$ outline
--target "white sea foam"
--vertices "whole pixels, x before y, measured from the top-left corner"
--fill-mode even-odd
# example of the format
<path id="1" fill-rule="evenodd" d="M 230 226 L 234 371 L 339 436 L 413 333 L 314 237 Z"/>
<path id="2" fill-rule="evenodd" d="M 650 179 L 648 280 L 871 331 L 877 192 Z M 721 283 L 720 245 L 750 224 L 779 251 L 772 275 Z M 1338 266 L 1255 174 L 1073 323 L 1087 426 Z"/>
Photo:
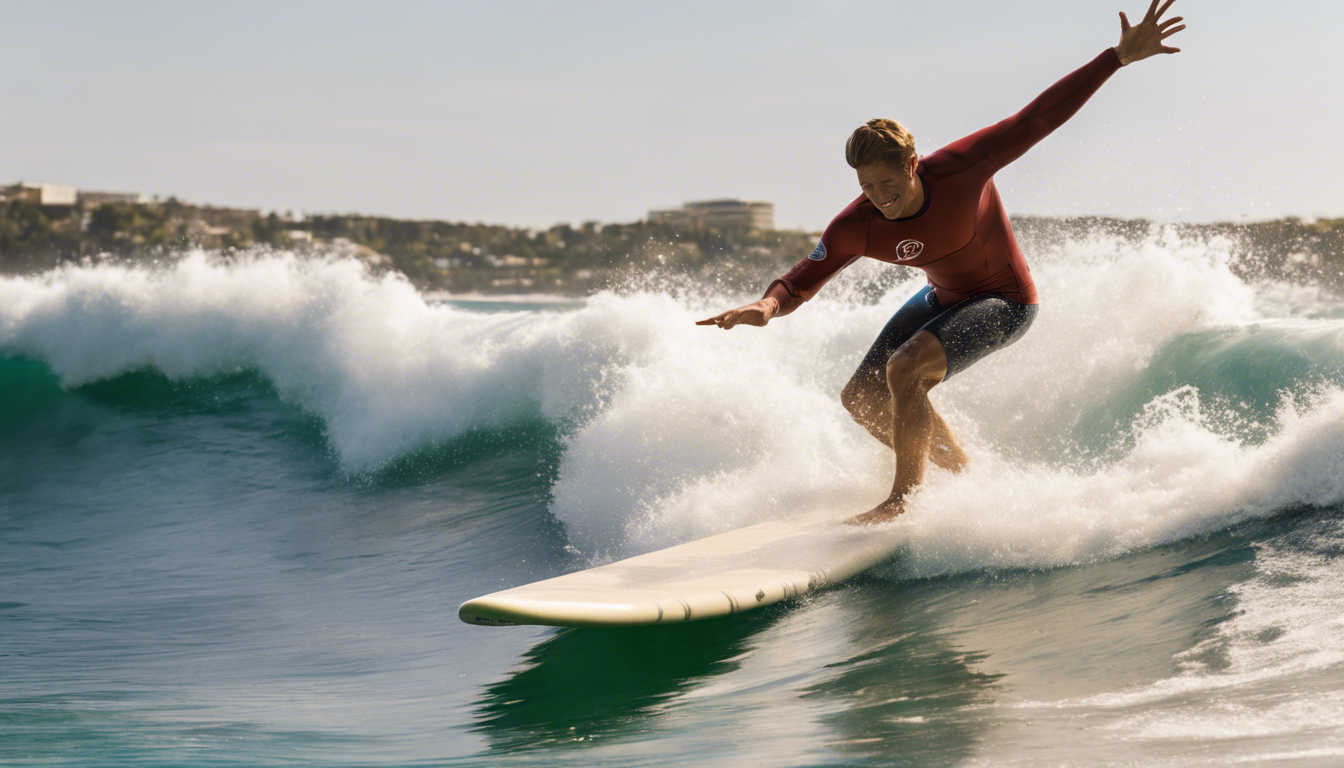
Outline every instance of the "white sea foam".
<path id="1" fill-rule="evenodd" d="M 1149 403 L 1127 454 L 1104 468 L 1079 469 L 1065 457 L 1079 415 L 1106 403 L 1140 377 L 1153 355 L 1178 336 L 1300 315 L 1277 285 L 1272 303 L 1231 272 L 1226 244 L 1188 241 L 1160 231 L 1138 246 L 1100 237 L 1071 242 L 1042 260 L 1037 272 L 1046 304 L 1025 340 L 963 373 L 935 391 L 935 402 L 964 437 L 973 458 L 971 471 L 956 477 L 934 470 L 903 521 L 912 541 L 904 567 L 913 576 L 987 567 L 1044 567 L 1092 560 L 1206 531 L 1296 503 L 1336 503 L 1344 499 L 1344 397 L 1326 385 L 1314 398 L 1284 401 L 1267 443 L 1251 445 L 1210 425 L 1211 406 L 1193 388 L 1178 388 Z M 764 329 L 746 328 L 706 336 L 673 312 L 668 327 L 658 334 L 654 368 L 633 367 L 631 382 L 574 437 L 565 458 L 553 508 L 582 550 L 620 554 L 641 551 L 803 508 L 827 505 L 841 514 L 862 511 L 887 495 L 893 466 L 889 452 L 850 421 L 836 395 L 895 304 L 919 284 L 917 278 L 897 286 L 876 306 L 853 301 L 853 288 L 866 277 L 854 267 L 819 299 Z M 1336 321 L 1298 321 L 1300 332 L 1344 339 L 1344 326 Z"/>
<path id="2" fill-rule="evenodd" d="M 652 290 L 597 294 L 572 311 L 483 313 L 424 301 L 402 278 L 372 275 L 357 261 L 265 253 L 227 260 L 200 251 L 157 269 L 75 265 L 38 277 L 0 279 L 0 351 L 42 358 L 70 386 L 150 366 L 178 379 L 253 368 L 273 382 L 282 396 L 323 418 L 334 451 L 349 470 L 358 472 L 472 429 L 500 429 L 537 415 L 567 424 L 567 439 L 551 506 L 578 550 L 594 557 L 622 556 L 795 511 L 827 506 L 839 515 L 862 511 L 886 496 L 892 470 L 890 452 L 851 422 L 837 394 L 892 311 L 921 281 L 912 273 L 876 304 L 860 299 L 860 287 L 890 266 L 857 264 L 796 313 L 761 328 L 700 328 L 692 322 L 750 297 L 735 295 L 672 296 Z M 1266 441 L 1251 445 L 1212 426 L 1216 404 L 1180 386 L 1154 399 L 1132 432 L 1132 447 L 1106 466 L 1079 468 L 1069 453 L 1079 416 L 1105 404 L 1136 381 L 1154 355 L 1178 336 L 1281 319 L 1285 338 L 1344 339 L 1339 321 L 1303 319 L 1328 303 L 1318 292 L 1246 283 L 1232 273 L 1225 243 L 1188 240 L 1157 230 L 1140 244 L 1104 237 L 1083 238 L 1034 258 L 1044 306 L 1027 337 L 935 389 L 934 400 L 972 453 L 972 469 L 959 477 L 934 470 L 903 521 L 910 534 L 909 574 L 923 575 L 990 566 L 1046 566 L 1109 557 L 1299 503 L 1336 503 L 1342 499 L 1344 397 L 1326 382 L 1314 396 L 1286 397 Z"/>
<path id="3" fill-rule="evenodd" d="M 987 567 L 1039 567 L 1088 562 L 1200 534 L 1297 505 L 1332 505 L 1344 502 L 1344 392 L 1334 388 L 1304 401 L 1289 398 L 1279 412 L 1274 437 L 1255 446 L 1215 432 L 1205 421 L 1197 392 L 1187 386 L 1155 400 L 1139 422 L 1136 446 L 1121 459 L 1101 469 L 1078 471 L 1023 464 L 988 451 L 963 477 L 939 479 L 928 486 L 903 524 L 908 528 L 912 548 L 904 566 L 908 573 L 924 576 Z"/>

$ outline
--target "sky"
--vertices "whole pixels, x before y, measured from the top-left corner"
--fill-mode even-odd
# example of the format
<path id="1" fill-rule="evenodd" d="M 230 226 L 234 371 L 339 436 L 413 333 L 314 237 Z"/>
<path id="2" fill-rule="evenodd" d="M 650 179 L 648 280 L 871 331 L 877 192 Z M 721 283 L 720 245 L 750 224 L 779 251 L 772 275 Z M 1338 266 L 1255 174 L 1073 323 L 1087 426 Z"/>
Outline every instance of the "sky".
<path id="1" fill-rule="evenodd" d="M 0 0 L 0 112 L 0 184 L 27 180 L 177 197 L 191 202 L 303 213 L 357 213 L 543 228 L 559 223 L 628 222 L 686 201 L 730 197 L 774 202 L 778 227 L 819 231 L 859 190 L 842 150 L 852 128 L 875 116 L 904 122 L 923 154 L 1014 113 L 1047 86 L 1118 41 L 1121 9 L 1136 23 L 1147 7 L 1143 0 L 1050 0 L 902 2 L 616 2 L 492 0 L 452 2 L 82 2 Z M 1171 10 L 1189 25 L 1170 41 L 1184 52 L 1142 61 L 1119 71 L 1071 121 L 996 177 L 1010 214 L 1138 216 L 1165 222 L 1344 216 L 1344 93 L 1344 4 L 1301 1 L 1178 0 Z"/>

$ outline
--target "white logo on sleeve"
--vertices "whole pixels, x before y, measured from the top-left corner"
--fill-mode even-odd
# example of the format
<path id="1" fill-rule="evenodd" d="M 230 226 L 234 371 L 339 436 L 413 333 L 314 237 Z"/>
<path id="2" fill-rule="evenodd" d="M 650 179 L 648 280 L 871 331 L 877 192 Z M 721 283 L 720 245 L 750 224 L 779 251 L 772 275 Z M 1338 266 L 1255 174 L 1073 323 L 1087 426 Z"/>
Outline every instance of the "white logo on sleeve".
<path id="1" fill-rule="evenodd" d="M 808 257 L 810 260 L 819 261 L 826 259 L 827 252 L 823 242 L 819 242 L 816 248 Z"/>
<path id="2" fill-rule="evenodd" d="M 924 244 L 917 240 L 911 239 L 907 239 L 900 242 L 895 249 L 897 261 L 905 261 L 913 259 L 919 256 L 922 252 L 924 248 Z"/>

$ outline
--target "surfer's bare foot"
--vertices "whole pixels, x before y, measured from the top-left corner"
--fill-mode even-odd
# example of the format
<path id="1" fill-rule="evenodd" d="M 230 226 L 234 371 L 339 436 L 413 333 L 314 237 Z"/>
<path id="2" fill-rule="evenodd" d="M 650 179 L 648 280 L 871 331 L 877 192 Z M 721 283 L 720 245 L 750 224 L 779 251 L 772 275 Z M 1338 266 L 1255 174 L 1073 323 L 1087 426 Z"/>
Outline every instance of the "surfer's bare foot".
<path id="1" fill-rule="evenodd" d="M 878 524 L 890 521 L 904 512 L 903 500 L 897 497 L 892 497 L 867 512 L 848 518 L 844 522 L 851 525 L 867 525 Z"/>

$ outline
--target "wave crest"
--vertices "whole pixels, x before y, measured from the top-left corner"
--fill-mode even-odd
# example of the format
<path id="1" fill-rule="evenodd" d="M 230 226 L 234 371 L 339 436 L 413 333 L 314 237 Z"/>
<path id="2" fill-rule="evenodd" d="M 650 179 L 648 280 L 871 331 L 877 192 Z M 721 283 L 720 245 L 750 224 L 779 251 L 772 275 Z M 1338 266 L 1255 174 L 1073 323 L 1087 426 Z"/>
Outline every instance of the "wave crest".
<path id="1" fill-rule="evenodd" d="M 281 397 L 320 417 L 330 443 L 346 469 L 359 473 L 470 432 L 549 420 L 565 435 L 550 507 L 579 551 L 594 558 L 626 555 L 776 516 L 824 507 L 844 516 L 884 498 L 891 475 L 891 452 L 851 422 L 837 394 L 892 311 L 922 280 L 879 264 L 856 264 L 800 311 L 763 329 L 744 327 L 725 333 L 693 322 L 754 296 L 641 288 L 598 294 L 564 312 L 519 308 L 485 312 L 426 301 L 400 276 L 371 274 L 359 261 L 270 252 L 231 257 L 197 251 L 158 267 L 74 265 L 35 277 L 0 279 L 0 353 L 42 360 L 67 388 L 148 368 L 176 380 L 253 370 L 271 382 Z M 1309 287 L 1243 281 L 1232 272 L 1227 246 L 1156 229 L 1140 242 L 1098 233 L 1037 249 L 1034 270 L 1045 304 L 1030 334 L 934 391 L 934 400 L 970 449 L 974 466 L 962 477 L 934 471 L 904 522 L 912 532 L 911 573 L 928 574 L 989 565 L 1044 566 L 1110 556 L 1295 503 L 1339 503 L 1342 447 L 1331 435 L 1344 431 L 1344 402 L 1333 385 L 1344 366 L 1344 322 L 1318 318 L 1340 305 Z M 1246 377 L 1256 378 L 1261 400 L 1241 408 Z M 1298 367 L 1274 364 L 1295 349 L 1309 349 Z"/>

